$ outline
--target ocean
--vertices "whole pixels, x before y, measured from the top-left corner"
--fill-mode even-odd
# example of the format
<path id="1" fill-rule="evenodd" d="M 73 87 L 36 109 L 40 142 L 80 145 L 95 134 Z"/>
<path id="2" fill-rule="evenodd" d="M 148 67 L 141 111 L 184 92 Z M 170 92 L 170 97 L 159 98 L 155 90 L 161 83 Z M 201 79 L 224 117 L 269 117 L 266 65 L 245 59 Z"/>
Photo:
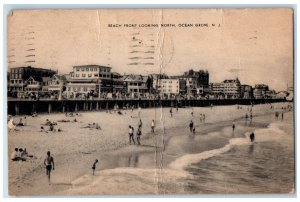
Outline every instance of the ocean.
<path id="1" fill-rule="evenodd" d="M 221 106 L 210 108 L 190 108 L 194 115 L 185 121 L 186 127 L 174 125 L 170 127 L 164 127 L 164 123 L 174 121 L 179 118 L 175 112 L 172 118 L 168 117 L 167 109 L 161 109 L 161 135 L 149 135 L 145 137 L 153 140 L 153 145 L 156 149 L 152 152 L 129 152 L 119 155 L 114 160 L 114 165 L 97 171 L 96 176 L 85 174 L 72 182 L 72 188 L 57 194 L 76 194 L 90 194 L 94 195 L 103 194 L 128 194 L 132 195 L 139 194 L 260 194 L 286 194 L 294 192 L 295 174 L 293 111 L 282 110 L 286 103 L 273 104 L 273 110 L 268 104 L 254 106 L 252 119 L 245 119 L 245 113 L 249 113 L 251 106 L 243 106 L 239 109 L 235 106 Z M 188 126 L 191 118 L 195 123 L 196 134 L 190 133 Z M 206 117 L 205 121 L 199 121 L 199 113 L 205 113 Z M 275 117 L 275 111 L 284 112 L 284 117 Z M 255 135 L 255 141 L 251 142 L 249 136 L 252 131 Z M 233 123 L 236 126 L 234 132 L 232 128 Z"/>

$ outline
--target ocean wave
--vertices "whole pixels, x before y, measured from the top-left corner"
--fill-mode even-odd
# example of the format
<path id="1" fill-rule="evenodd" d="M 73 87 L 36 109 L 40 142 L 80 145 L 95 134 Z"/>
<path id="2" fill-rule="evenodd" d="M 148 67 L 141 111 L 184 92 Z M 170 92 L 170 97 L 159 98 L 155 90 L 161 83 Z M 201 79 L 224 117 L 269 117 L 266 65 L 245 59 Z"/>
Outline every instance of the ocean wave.
<path id="1" fill-rule="evenodd" d="M 246 138 L 234 138 L 230 139 L 228 144 L 227 144 L 223 147 L 216 149 L 205 151 L 200 153 L 192 154 L 187 154 L 178 158 L 174 161 L 169 164 L 169 167 L 172 169 L 184 171 L 189 165 L 193 164 L 198 163 L 202 160 L 208 159 L 213 157 L 218 156 L 229 151 L 234 146 L 245 145 L 249 145 L 253 144 L 250 140 L 249 136 L 251 132 L 247 132 L 244 134 Z M 290 136 L 284 131 L 279 127 L 284 123 L 280 123 L 274 122 L 276 123 L 271 123 L 267 128 L 254 130 L 255 138 L 255 142 L 275 141 L 280 142 L 284 141 L 285 140 L 292 140 L 291 136 Z"/>
<path id="2" fill-rule="evenodd" d="M 184 180 L 188 174 L 180 172 L 176 170 L 166 169 L 154 169 L 132 168 L 117 168 L 113 169 L 107 169 L 96 172 L 96 175 L 94 176 L 87 174 L 80 177 L 72 182 L 72 188 L 55 194 L 62 195 L 90 195 L 109 194 L 118 195 L 131 194 L 135 195 L 142 194 L 172 194 L 184 193 L 183 186 Z"/>

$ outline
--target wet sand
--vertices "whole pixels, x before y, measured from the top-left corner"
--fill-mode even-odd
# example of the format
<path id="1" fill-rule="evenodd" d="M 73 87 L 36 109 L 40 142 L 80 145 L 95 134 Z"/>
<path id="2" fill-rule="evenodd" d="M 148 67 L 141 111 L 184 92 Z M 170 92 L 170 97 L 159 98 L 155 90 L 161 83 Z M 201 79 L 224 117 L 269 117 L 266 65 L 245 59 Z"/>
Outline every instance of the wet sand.
<path id="1" fill-rule="evenodd" d="M 169 113 L 169 108 L 159 109 L 142 109 L 141 113 L 137 110 L 129 110 L 123 116 L 115 113 L 110 114 L 105 112 L 85 112 L 77 117 L 67 117 L 63 114 L 40 115 L 36 117 L 27 117 L 27 126 L 17 128 L 21 131 L 8 133 L 8 155 L 12 152 L 15 147 L 25 147 L 29 153 L 35 155 L 37 159 L 21 162 L 15 162 L 9 161 L 9 194 L 13 196 L 36 195 L 45 195 L 68 194 L 67 190 L 78 188 L 78 179 L 89 178 L 83 182 L 88 183 L 91 178 L 91 166 L 96 158 L 100 160 L 96 175 L 105 174 L 106 170 L 117 168 L 116 172 L 121 173 L 123 167 L 147 168 L 151 176 L 157 176 L 157 167 L 166 165 L 182 155 L 188 153 L 198 152 L 200 149 L 193 150 L 189 140 L 194 137 L 201 137 L 202 144 L 207 145 L 203 149 L 219 147 L 214 142 L 221 145 L 223 140 L 213 141 L 214 135 L 205 135 L 216 131 L 225 130 L 225 135 L 233 135 L 229 132 L 233 121 L 237 124 L 236 130 L 239 131 L 239 124 L 243 124 L 247 106 L 243 106 L 243 109 L 237 110 L 236 106 L 220 106 L 211 108 L 180 108 L 178 112 L 173 108 L 173 118 Z M 143 123 L 143 133 L 140 146 L 128 144 L 128 124 L 132 125 L 136 132 L 139 119 L 139 113 Z M 61 119 L 72 120 L 76 118 L 79 122 L 75 123 L 70 122 L 62 123 L 58 122 L 57 128 L 61 128 L 64 132 L 39 132 L 41 125 L 47 119 L 56 122 Z M 48 185 L 43 162 L 49 149 L 52 153 L 56 165 L 51 177 L 52 185 Z M 254 117 L 268 114 L 274 114 L 275 110 L 280 111 L 282 106 L 287 104 L 273 104 L 278 108 L 270 111 L 269 105 L 258 105 L 253 108 Z M 187 127 L 191 119 L 195 122 L 196 134 L 192 136 Z M 98 122 L 103 130 L 83 128 L 89 123 Z M 156 119 L 156 131 L 153 135 L 150 131 L 151 119 Z M 115 194 L 116 190 L 109 189 L 96 192 L 100 194 Z M 200 122 L 199 113 L 206 113 L 206 122 Z M 187 141 L 186 146 L 176 147 L 177 141 Z M 164 159 L 159 158 L 162 150 L 164 154 Z M 187 135 L 181 139 L 178 134 Z M 14 117 L 14 121 L 18 121 L 19 117 Z M 146 193 L 141 190 L 134 193 Z M 193 110 L 194 116 L 190 115 Z M 156 165 L 161 163 L 164 165 Z"/>

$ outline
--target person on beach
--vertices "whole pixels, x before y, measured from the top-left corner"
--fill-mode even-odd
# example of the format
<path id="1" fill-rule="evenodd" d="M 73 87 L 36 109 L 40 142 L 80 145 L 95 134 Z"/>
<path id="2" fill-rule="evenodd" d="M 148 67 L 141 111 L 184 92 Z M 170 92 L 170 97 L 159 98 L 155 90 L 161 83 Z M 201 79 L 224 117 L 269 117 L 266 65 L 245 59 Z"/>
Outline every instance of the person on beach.
<path id="1" fill-rule="evenodd" d="M 277 111 L 275 114 L 276 119 L 278 119 L 279 115 L 279 113 Z"/>
<path id="2" fill-rule="evenodd" d="M 233 123 L 232 128 L 234 133 L 235 128 L 235 124 Z"/>
<path id="3" fill-rule="evenodd" d="M 8 123 L 9 132 L 11 130 L 17 131 L 16 126 L 14 122 L 12 117 L 10 117 Z"/>
<path id="4" fill-rule="evenodd" d="M 195 133 L 195 126 L 192 131 L 193 133 L 194 135 Z"/>
<path id="5" fill-rule="evenodd" d="M 248 119 L 248 114 L 246 112 L 245 119 Z"/>
<path id="6" fill-rule="evenodd" d="M 12 159 L 10 160 L 16 161 L 18 150 L 18 148 L 15 148 L 13 152 L 12 151 L 10 158 Z"/>
<path id="7" fill-rule="evenodd" d="M 193 117 L 193 112 L 191 112 L 191 116 Z"/>
<path id="8" fill-rule="evenodd" d="M 95 129 L 100 130 L 102 130 L 101 126 L 97 123 L 95 125 Z"/>
<path id="9" fill-rule="evenodd" d="M 178 113 L 178 106 L 176 106 L 176 110 Z"/>
<path id="10" fill-rule="evenodd" d="M 46 174 L 48 177 L 48 182 L 50 186 L 50 175 L 52 168 L 54 171 L 54 158 L 50 155 L 50 151 L 48 151 L 47 154 L 47 156 L 45 160 L 44 159 L 44 164 L 46 167 Z"/>
<path id="11" fill-rule="evenodd" d="M 142 127 L 142 122 L 140 118 L 138 125 L 138 129 L 141 129 Z"/>
<path id="12" fill-rule="evenodd" d="M 54 131 L 54 126 L 51 122 L 49 126 L 49 131 Z"/>
<path id="13" fill-rule="evenodd" d="M 17 126 L 25 126 L 25 125 L 22 118 L 20 118 L 19 123 L 18 122 Z"/>
<path id="14" fill-rule="evenodd" d="M 142 135 L 141 128 L 139 127 L 136 134 L 137 138 L 137 142 L 139 146 L 140 144 L 140 136 Z"/>
<path id="15" fill-rule="evenodd" d="M 193 131 L 194 124 L 192 120 L 191 121 L 189 124 L 190 132 L 194 132 Z"/>
<path id="16" fill-rule="evenodd" d="M 255 134 L 252 132 L 249 137 L 250 137 L 251 142 L 253 142 L 255 138 Z"/>
<path id="17" fill-rule="evenodd" d="M 135 145 L 134 136 L 134 129 L 130 124 L 129 126 L 129 144 L 131 144 L 131 139 Z"/>
<path id="18" fill-rule="evenodd" d="M 281 117 L 283 121 L 284 114 L 282 112 Z"/>
<path id="19" fill-rule="evenodd" d="M 96 167 L 97 162 L 98 164 L 98 160 L 97 158 L 93 164 L 92 168 L 93 172 L 93 177 L 94 175 L 94 174 Z"/>
<path id="20" fill-rule="evenodd" d="M 38 114 L 35 112 L 33 112 L 32 115 L 32 117 L 36 117 Z"/>
<path id="21" fill-rule="evenodd" d="M 152 133 L 154 133 L 154 129 L 155 125 L 154 119 L 153 121 L 152 119 L 151 128 Z"/>
<path id="22" fill-rule="evenodd" d="M 26 159 L 22 157 L 22 150 L 23 152 L 22 148 L 21 150 L 17 148 L 14 148 L 16 149 L 12 152 L 11 156 L 11 160 L 14 161 L 19 161 L 20 160 L 25 161 Z"/>
<path id="23" fill-rule="evenodd" d="M 170 108 L 170 115 L 172 118 L 172 108 Z"/>

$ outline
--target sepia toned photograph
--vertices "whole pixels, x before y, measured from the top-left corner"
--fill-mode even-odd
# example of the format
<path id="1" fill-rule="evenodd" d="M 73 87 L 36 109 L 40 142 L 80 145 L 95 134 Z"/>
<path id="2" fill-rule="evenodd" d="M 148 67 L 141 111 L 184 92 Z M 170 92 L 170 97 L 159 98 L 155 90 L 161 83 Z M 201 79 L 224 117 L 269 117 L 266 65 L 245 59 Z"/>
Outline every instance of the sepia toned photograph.
<path id="1" fill-rule="evenodd" d="M 272 194 L 295 195 L 294 49 L 294 11 L 290 8 L 202 8 L 165 9 L 89 9 L 11 10 L 7 16 L 6 44 L 7 108 L 7 146 L 8 193 L 10 197 L 43 196 L 103 196 L 116 195 L 155 196 L 184 195 L 195 196 L 221 194 Z"/>

